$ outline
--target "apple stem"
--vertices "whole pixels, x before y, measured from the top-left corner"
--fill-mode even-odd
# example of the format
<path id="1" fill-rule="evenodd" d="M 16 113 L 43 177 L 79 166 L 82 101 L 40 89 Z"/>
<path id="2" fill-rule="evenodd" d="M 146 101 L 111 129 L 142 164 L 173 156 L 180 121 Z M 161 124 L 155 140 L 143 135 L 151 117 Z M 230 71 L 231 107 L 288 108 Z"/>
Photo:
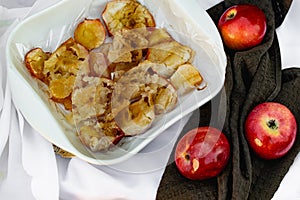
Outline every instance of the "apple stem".
<path id="1" fill-rule="evenodd" d="M 268 121 L 267 124 L 268 127 L 274 130 L 278 129 L 278 126 L 275 120 L 273 119 L 272 119 Z"/>

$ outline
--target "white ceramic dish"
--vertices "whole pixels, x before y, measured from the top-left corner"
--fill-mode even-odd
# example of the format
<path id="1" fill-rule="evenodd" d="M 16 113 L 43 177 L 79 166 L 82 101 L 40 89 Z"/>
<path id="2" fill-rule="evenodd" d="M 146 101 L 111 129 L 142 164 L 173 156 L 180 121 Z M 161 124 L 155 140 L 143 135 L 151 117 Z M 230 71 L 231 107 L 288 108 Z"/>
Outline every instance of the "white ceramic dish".
<path id="1" fill-rule="evenodd" d="M 93 164 L 104 165 L 109 165 L 121 162 L 136 154 L 148 144 L 163 131 L 180 119 L 210 100 L 220 91 L 223 85 L 225 77 L 226 57 L 223 48 L 222 42 L 216 27 L 207 13 L 199 5 L 196 0 L 183 1 L 179 0 L 141 1 L 150 11 L 153 14 L 158 26 L 167 28 L 175 39 L 184 44 L 189 46 L 196 51 L 194 63 L 198 68 L 208 85 L 206 89 L 202 91 L 196 91 L 181 98 L 177 107 L 172 111 L 156 120 L 153 126 L 146 132 L 136 137 L 123 141 L 121 147 L 105 153 L 93 153 L 87 150 L 82 144 L 76 135 L 74 130 L 59 113 L 47 97 L 40 89 L 37 83 L 29 74 L 23 63 L 23 59 L 26 52 L 33 47 L 40 47 L 47 51 L 54 51 L 56 47 L 72 35 L 77 22 L 86 17 L 95 18 L 99 18 L 107 0 L 64 0 L 59 3 L 37 14 L 26 19 L 17 26 L 11 34 L 8 41 L 6 50 L 8 65 L 8 74 L 14 102 L 16 106 L 22 113 L 28 122 L 44 137 L 52 143 L 82 159 Z"/>

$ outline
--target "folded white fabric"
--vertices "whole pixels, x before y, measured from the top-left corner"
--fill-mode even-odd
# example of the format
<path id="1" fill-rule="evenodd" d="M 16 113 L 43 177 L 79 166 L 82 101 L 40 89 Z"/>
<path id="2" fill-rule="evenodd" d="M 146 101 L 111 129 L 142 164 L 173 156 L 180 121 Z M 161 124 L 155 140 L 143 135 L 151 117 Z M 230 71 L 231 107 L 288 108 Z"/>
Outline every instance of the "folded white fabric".
<path id="1" fill-rule="evenodd" d="M 28 7 L 32 6 L 35 1 L 36 0 L 0 0 L 0 5 L 1 5 L 8 8 L 21 8 Z"/>
<path id="2" fill-rule="evenodd" d="M 6 66 L 4 52 L 0 57 L 0 162 L 0 199 L 29 199 L 49 200 L 59 199 L 63 200 L 76 199 L 88 200 L 93 199 L 155 199 L 156 193 L 159 183 L 173 146 L 177 137 L 188 120 L 190 115 L 184 118 L 164 132 L 139 153 L 125 162 L 110 166 L 94 166 L 77 158 L 67 159 L 62 158 L 53 152 L 52 144 L 39 135 L 26 121 L 13 105 L 9 88 L 6 78 Z M 300 1 L 293 1 L 292 7 L 285 22 L 278 30 L 278 34 L 281 50 L 283 67 L 300 66 L 300 58 L 296 55 L 300 50 L 300 45 L 296 37 L 300 27 L 296 25 L 299 20 L 296 15 L 296 11 L 300 9 Z M 0 47 L 3 53 L 8 35 L 14 26 L 21 21 L 23 17 L 31 15 L 59 1 L 60 0 L 37 0 L 31 8 L 14 8 L 8 9 L 0 6 Z M 300 160 L 298 156 L 275 195 L 273 199 L 300 199 L 300 187 L 296 183 L 300 176 Z M 199 3 L 206 9 L 221 1 L 219 0 L 211 0 Z"/>
<path id="3" fill-rule="evenodd" d="M 1 26 L 1 32 L 0 45 L 2 54 L 0 62 L 1 72 L 0 76 L 1 80 L 0 94 L 0 128 L 1 132 L 0 137 L 0 193 L 0 199 L 58 199 L 59 194 L 58 183 L 58 179 L 55 155 L 53 153 L 53 149 L 51 144 L 43 138 L 24 120 L 22 115 L 17 111 L 12 102 L 10 89 L 7 77 L 7 70 L 5 54 L 5 48 L 7 39 L 12 29 L 26 16 L 36 11 L 30 8 L 18 8 L 10 9 L 0 6 L 1 16 L 0 20 Z"/>

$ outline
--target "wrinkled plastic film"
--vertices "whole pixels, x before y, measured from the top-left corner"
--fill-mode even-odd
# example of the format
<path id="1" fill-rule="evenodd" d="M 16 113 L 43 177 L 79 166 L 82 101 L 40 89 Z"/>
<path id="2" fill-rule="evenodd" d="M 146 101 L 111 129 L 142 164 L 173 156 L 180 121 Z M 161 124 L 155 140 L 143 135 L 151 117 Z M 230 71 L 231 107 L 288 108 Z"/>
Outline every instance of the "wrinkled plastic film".
<path id="1" fill-rule="evenodd" d="M 209 69 L 205 66 L 214 66 L 223 65 L 220 62 L 221 58 L 216 54 L 220 51 L 214 49 L 219 43 L 213 44 L 214 40 L 204 31 L 200 30 L 206 26 L 199 26 L 195 27 L 193 23 L 189 23 L 189 16 L 182 16 L 182 11 L 180 11 L 178 6 L 174 5 L 170 6 L 172 2 L 168 0 L 159 2 L 139 1 L 143 4 L 150 10 L 156 22 L 156 27 L 161 28 L 165 28 L 171 35 L 174 39 L 184 45 L 191 47 L 196 53 L 193 63 L 198 69 L 208 83 L 208 89 L 201 94 L 192 93 L 180 99 L 175 111 L 157 119 L 153 124 L 153 126 L 140 136 L 133 138 L 128 138 L 121 143 L 122 149 L 104 153 L 102 152 L 98 153 L 92 152 L 84 147 L 79 141 L 76 134 L 76 125 L 80 122 L 72 120 L 71 125 L 66 118 L 70 113 L 64 109 L 61 105 L 53 104 L 47 97 L 47 88 L 40 83 L 36 84 L 24 66 L 24 56 L 29 50 L 36 47 L 40 47 L 46 52 L 53 52 L 64 42 L 69 38 L 73 36 L 74 31 L 78 24 L 86 18 L 99 18 L 102 22 L 101 15 L 107 1 L 89 1 L 79 8 L 76 14 L 73 13 L 68 23 L 55 23 L 47 29 L 43 29 L 39 38 L 33 38 L 21 43 L 15 43 L 17 53 L 13 55 L 17 65 L 17 69 L 33 87 L 38 94 L 48 105 L 52 113 L 59 112 L 55 116 L 63 128 L 67 130 L 66 136 L 72 144 L 80 153 L 99 161 L 101 165 L 101 160 L 108 161 L 122 157 L 129 157 L 135 154 L 164 130 L 211 98 L 220 87 L 221 83 L 213 84 L 215 73 L 221 73 L 217 70 Z M 77 77 L 74 88 L 78 88 L 80 84 L 81 79 Z M 92 115 L 91 119 L 96 120 L 97 116 L 95 111 Z M 112 41 L 112 38 L 107 36 L 105 43 Z M 211 23 L 204 18 L 204 23 Z M 44 18 L 50 20 L 46 13 Z M 89 97 L 95 99 L 94 94 Z M 63 8 L 58 9 L 63 11 Z M 192 108 L 190 105 L 194 105 Z"/>

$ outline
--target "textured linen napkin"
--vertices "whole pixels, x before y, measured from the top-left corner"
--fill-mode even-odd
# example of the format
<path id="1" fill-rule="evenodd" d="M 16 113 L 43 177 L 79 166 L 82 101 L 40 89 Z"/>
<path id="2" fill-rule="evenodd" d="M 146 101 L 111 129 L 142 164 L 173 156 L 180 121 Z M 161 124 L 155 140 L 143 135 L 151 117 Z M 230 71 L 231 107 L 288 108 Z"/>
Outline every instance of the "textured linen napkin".
<path id="1" fill-rule="evenodd" d="M 199 126 L 204 125 L 212 125 L 222 129 L 229 139 L 231 143 L 232 150 L 231 159 L 226 169 L 219 177 L 204 181 L 190 181 L 180 175 L 174 163 L 167 167 L 161 181 L 157 195 L 157 199 L 271 199 L 278 188 L 283 178 L 288 171 L 300 149 L 299 129 L 296 141 L 292 149 L 285 157 L 271 161 L 264 161 L 253 154 L 246 141 L 244 134 L 244 123 L 247 115 L 252 108 L 261 102 L 270 101 L 280 102 L 292 110 L 296 118 L 299 127 L 300 124 L 300 110 L 298 104 L 300 101 L 299 93 L 300 85 L 300 69 L 296 68 L 291 68 L 282 70 L 280 52 L 276 31 L 283 21 L 292 1 L 254 1 L 250 0 L 246 1 L 241 0 L 231 1 L 224 1 L 208 10 L 208 12 L 216 24 L 225 9 L 232 5 L 242 3 L 249 3 L 257 5 L 265 12 L 268 23 L 268 28 L 266 36 L 262 44 L 256 47 L 246 51 L 236 52 L 226 49 L 228 60 L 224 90 L 214 101 L 220 101 L 220 107 L 217 114 L 211 112 L 212 108 L 211 102 L 200 108 L 200 115 Z M 219 118 L 225 112 L 226 116 L 224 126 Z"/>

